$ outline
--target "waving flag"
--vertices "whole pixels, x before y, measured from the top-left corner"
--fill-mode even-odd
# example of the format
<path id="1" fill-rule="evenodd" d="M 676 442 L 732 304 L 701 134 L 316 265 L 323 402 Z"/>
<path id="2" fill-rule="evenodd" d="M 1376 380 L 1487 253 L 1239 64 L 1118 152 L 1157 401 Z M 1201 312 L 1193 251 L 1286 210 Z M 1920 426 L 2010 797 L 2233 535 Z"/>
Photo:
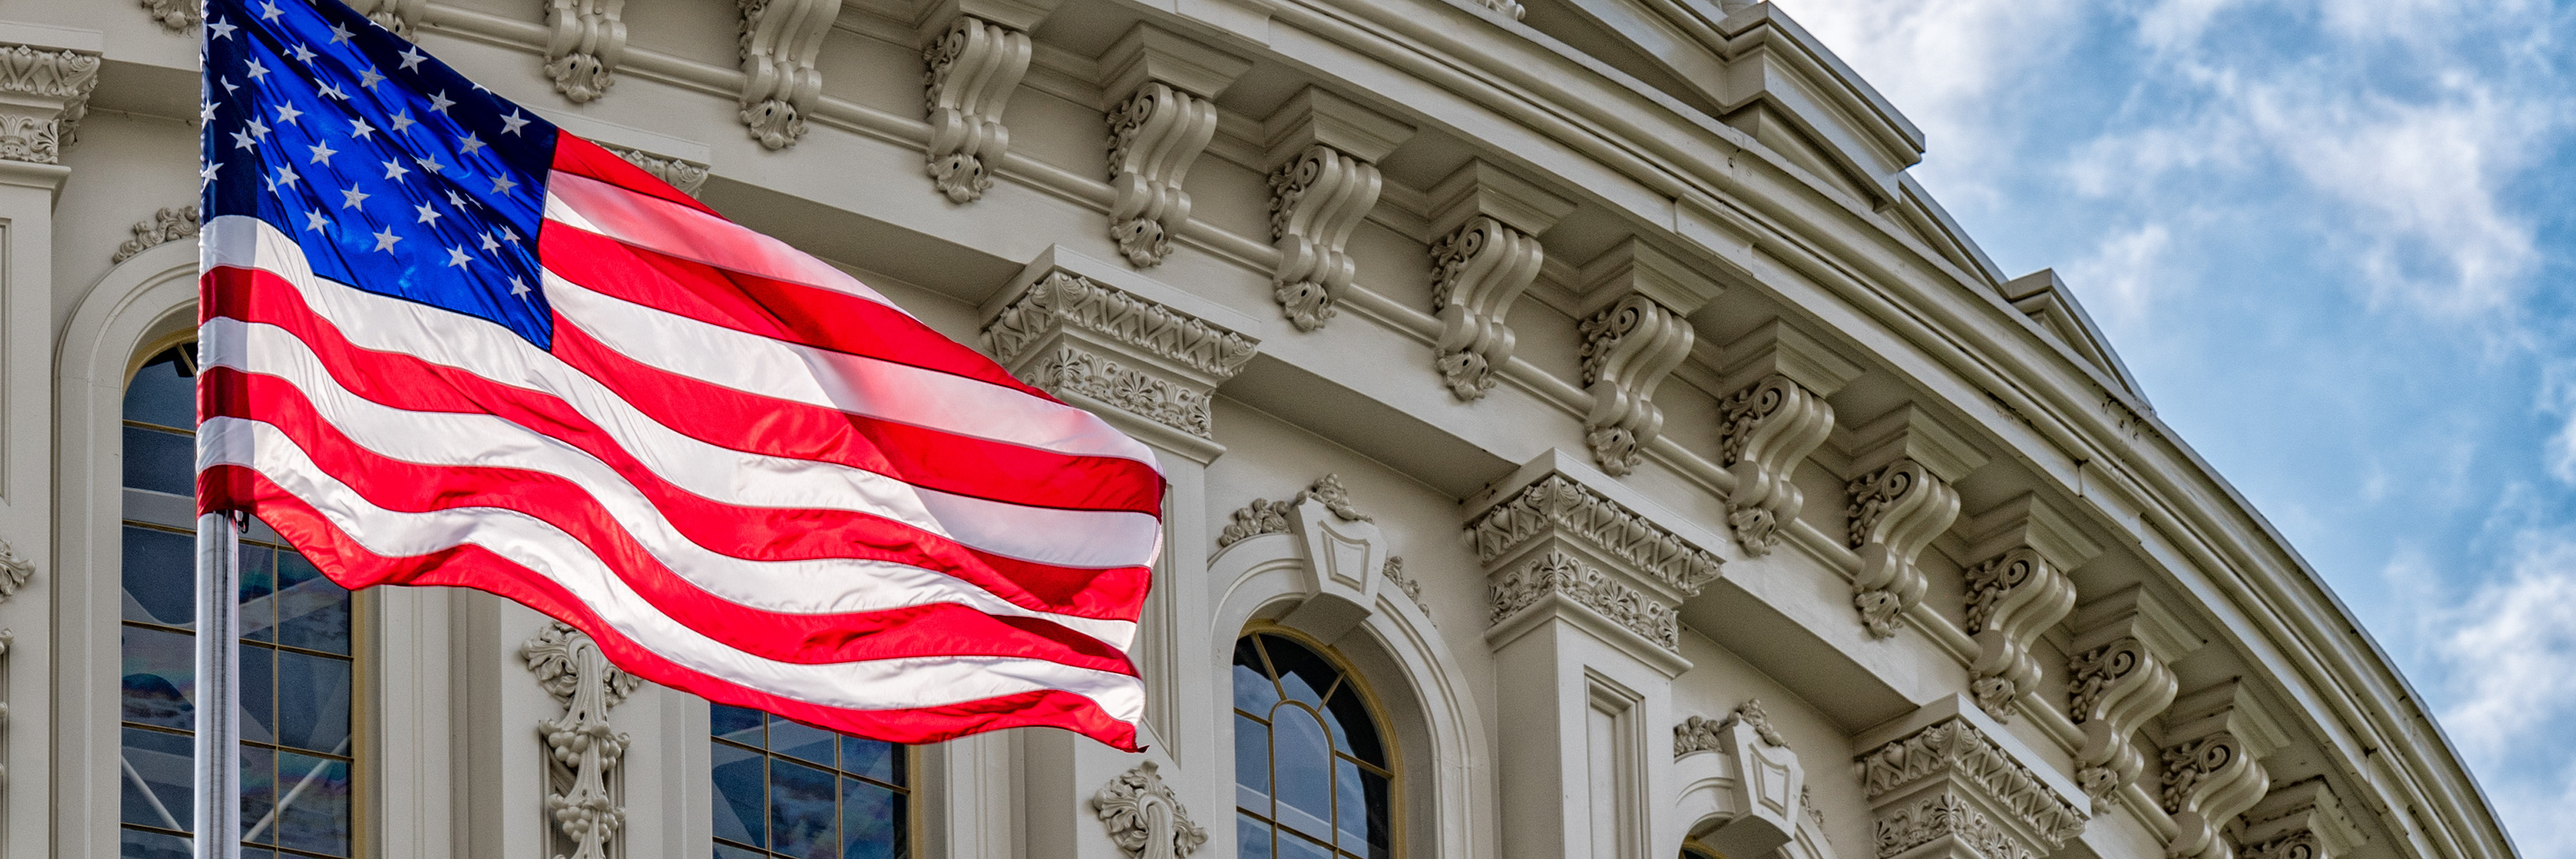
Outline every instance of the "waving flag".
<path id="1" fill-rule="evenodd" d="M 1133 750 L 1144 695 L 1128 654 L 1160 541 L 1161 475 L 1149 450 L 1090 415 L 1017 381 L 992 361 L 938 334 L 840 270 L 728 220 L 601 147 L 560 131 L 335 2 L 210 0 L 205 27 L 199 509 L 256 514 L 346 588 L 388 584 L 463 586 L 498 593 L 581 628 L 627 671 L 710 699 L 884 740 L 924 743 L 994 728 L 1051 724 Z"/>

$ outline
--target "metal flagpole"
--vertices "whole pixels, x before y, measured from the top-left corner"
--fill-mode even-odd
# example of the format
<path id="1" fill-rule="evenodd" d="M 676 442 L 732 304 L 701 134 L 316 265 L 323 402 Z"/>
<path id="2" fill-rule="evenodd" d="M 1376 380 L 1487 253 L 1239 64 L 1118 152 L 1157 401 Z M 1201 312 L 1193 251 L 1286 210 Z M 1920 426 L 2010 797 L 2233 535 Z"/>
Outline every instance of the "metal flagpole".
<path id="1" fill-rule="evenodd" d="M 194 859 L 240 859 L 241 775 L 239 744 L 240 689 L 238 643 L 240 631 L 238 545 L 240 530 L 232 513 L 203 513 L 197 518 L 197 594 L 195 640 L 196 689 L 194 765 Z"/>

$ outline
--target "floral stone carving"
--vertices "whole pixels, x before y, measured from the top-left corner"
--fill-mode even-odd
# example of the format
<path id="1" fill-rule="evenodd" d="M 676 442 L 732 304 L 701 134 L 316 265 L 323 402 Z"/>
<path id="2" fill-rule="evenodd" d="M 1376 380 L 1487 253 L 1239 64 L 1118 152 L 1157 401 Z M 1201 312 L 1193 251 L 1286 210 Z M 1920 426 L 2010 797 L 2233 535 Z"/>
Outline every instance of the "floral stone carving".
<path id="1" fill-rule="evenodd" d="M 1492 579 L 1489 589 L 1492 622 L 1498 625 L 1550 596 L 1561 596 L 1601 614 L 1605 618 L 1670 651 L 1679 652 L 1677 619 L 1675 609 L 1562 552 L 1547 552 Z"/>
<path id="2" fill-rule="evenodd" d="M 2032 690 L 2042 674 L 2030 648 L 2047 628 L 2064 619 L 2074 606 L 2076 592 L 2070 580 L 2035 549 L 2020 546 L 1967 571 L 1967 629 L 1980 649 L 1971 666 L 1971 689 L 1980 707 L 2000 720 L 2009 718 L 2012 702 Z"/>
<path id="3" fill-rule="evenodd" d="M 576 104 L 602 97 L 611 86 L 626 43 L 626 27 L 621 18 L 625 0 L 547 0 L 546 11 L 549 33 L 544 68 L 559 92 Z"/>
<path id="4" fill-rule="evenodd" d="M 45 164 L 59 163 L 60 150 L 74 142 L 78 123 L 83 118 L 102 63 L 100 56 L 65 50 L 51 50 L 25 45 L 0 45 L 0 159 Z"/>
<path id="5" fill-rule="evenodd" d="M 1926 845 L 1945 840 L 1986 859 L 2028 859 L 2049 855 L 2084 828 L 2085 815 L 1962 715 L 1952 715 L 1861 755 L 1857 761 L 1865 794 L 1876 809 L 1877 856 L 1881 859 L 1936 853 L 1918 851 Z"/>
<path id="6" fill-rule="evenodd" d="M 170 242 L 198 236 L 200 228 L 199 205 L 190 204 L 185 206 L 158 209 L 153 217 L 137 222 L 131 227 L 132 237 L 120 245 L 111 257 L 111 263 L 121 263 L 154 247 Z"/>
<path id="7" fill-rule="evenodd" d="M 971 15 L 960 15 L 922 50 L 925 63 L 925 106 L 931 132 L 926 148 L 926 169 L 936 188 L 953 203 L 977 201 L 992 185 L 991 171 L 998 167 L 1008 147 L 1008 131 L 1002 120 L 1007 101 L 1025 74 L 1034 47 L 1026 33 Z"/>
<path id="8" fill-rule="evenodd" d="M 1540 479 L 1478 517 L 1470 525 L 1481 562 L 1492 564 L 1530 541 L 1553 534 L 1567 536 L 1628 565 L 1660 584 L 1688 597 L 1718 577 L 1722 561 L 1714 555 L 1559 472 Z"/>
<path id="9" fill-rule="evenodd" d="M 546 807 L 562 835 L 556 846 L 570 848 L 569 853 L 555 852 L 555 859 L 609 859 L 609 844 L 625 822 L 624 809 L 610 779 L 630 741 L 629 735 L 613 730 L 606 713 L 639 688 L 642 680 L 610 664 L 589 636 L 557 621 L 522 646 L 519 653 L 540 684 L 565 707 L 560 717 L 539 722 L 539 733 L 549 749 Z"/>
<path id="10" fill-rule="evenodd" d="M 1312 499 L 1319 501 L 1335 516 L 1345 521 L 1368 521 L 1371 517 L 1360 513 L 1352 506 L 1347 490 L 1335 474 L 1327 474 L 1305 489 L 1287 499 L 1275 502 L 1257 498 L 1244 508 L 1234 511 L 1216 540 L 1220 549 L 1260 534 L 1285 533 L 1289 532 L 1288 511 L 1305 500 Z"/>
<path id="11" fill-rule="evenodd" d="M 1632 292 L 1578 324 L 1583 339 L 1581 378 L 1594 403 L 1586 417 L 1587 443 L 1601 469 L 1615 476 L 1629 474 L 1642 458 L 1642 448 L 1659 435 L 1664 415 L 1651 397 L 1664 378 L 1686 358 L 1696 334 L 1680 314 L 1644 294 Z"/>
<path id="12" fill-rule="evenodd" d="M 1159 776 L 1157 763 L 1148 760 L 1119 775 L 1095 793 L 1091 802 L 1111 841 L 1132 859 L 1184 859 L 1206 842 L 1205 830 L 1191 821 L 1183 805 Z"/>
<path id="13" fill-rule="evenodd" d="M 1833 429 L 1834 413 L 1823 397 L 1785 375 L 1772 373 L 1721 402 L 1720 462 L 1736 479 L 1736 488 L 1728 499 L 1728 522 L 1748 555 L 1765 555 L 1779 543 L 1778 523 L 1794 517 L 1803 503 L 1803 494 L 1794 481 L 1795 466 L 1823 442 Z"/>
<path id="14" fill-rule="evenodd" d="M 1854 605 L 1870 635 L 1877 638 L 1893 637 L 1904 612 L 1920 601 L 1928 587 L 1928 579 L 1916 563 L 1918 554 L 1954 522 L 1960 505 L 1956 492 L 1918 461 L 1905 457 L 1851 482 L 1847 487 L 1851 500 L 1845 512 L 1849 523 L 1849 545 L 1861 557 L 1862 569 L 1853 581 Z"/>

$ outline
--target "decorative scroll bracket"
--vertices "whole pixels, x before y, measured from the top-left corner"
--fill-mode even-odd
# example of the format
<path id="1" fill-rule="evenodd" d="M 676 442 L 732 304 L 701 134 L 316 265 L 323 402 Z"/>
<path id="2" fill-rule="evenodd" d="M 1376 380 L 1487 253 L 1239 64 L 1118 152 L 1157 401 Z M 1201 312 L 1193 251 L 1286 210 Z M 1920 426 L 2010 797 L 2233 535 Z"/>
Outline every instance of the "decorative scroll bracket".
<path id="1" fill-rule="evenodd" d="M 1182 185 L 1186 174 L 1214 134 L 1219 117 L 1212 100 L 1250 68 L 1251 62 L 1149 24 L 1139 23 L 1109 48 L 1100 60 L 1109 133 L 1108 172 L 1113 191 L 1109 234 L 1132 265 L 1141 268 L 1158 265 L 1168 256 L 1170 238 L 1187 219 L 1191 203 Z"/>
<path id="2" fill-rule="evenodd" d="M 1269 175 L 1271 237 L 1280 259 L 1274 271 L 1274 297 L 1289 320 L 1303 332 L 1319 329 L 1335 314 L 1338 300 L 1355 275 L 1356 265 L 1344 249 L 1350 234 L 1376 204 L 1383 183 L 1376 164 L 1412 135 L 1414 128 L 1311 85 L 1297 94 L 1267 121 L 1269 163 L 1277 165 Z"/>
<path id="3" fill-rule="evenodd" d="M 1797 466 L 1831 434 L 1834 412 L 1826 399 L 1861 373 L 1861 368 L 1809 336 L 1776 319 L 1759 327 L 1722 350 L 1728 365 L 1721 390 L 1734 391 L 1720 402 L 1719 462 L 1737 481 L 1727 501 L 1729 524 L 1747 555 L 1764 556 L 1779 543 L 1779 524 L 1794 518 L 1803 505 L 1803 493 L 1794 480 Z"/>
<path id="4" fill-rule="evenodd" d="M 2269 775 L 2260 760 L 2289 744 L 2289 735 L 2239 680 L 2230 680 L 2186 696 L 2174 704 L 2162 736 L 2160 801 L 2178 829 L 2167 845 L 2168 859 L 2233 859 L 2235 852 L 2226 835 L 2227 826 L 2240 814 L 2255 806 L 2269 790 Z"/>
<path id="5" fill-rule="evenodd" d="M 1586 416 L 1587 444 L 1600 468 L 1615 476 L 1626 476 L 1642 460 L 1643 449 L 1659 435 L 1664 416 L 1651 397 L 1664 379 L 1687 358 L 1696 335 L 1686 318 L 1720 293 L 1723 287 L 1697 274 L 1690 265 L 1632 236 L 1585 266 L 1585 298 L 1578 311 L 1582 348 L 1581 378 L 1594 403 Z"/>
<path id="6" fill-rule="evenodd" d="M 1469 402 L 1483 397 L 1495 383 L 1493 373 L 1511 358 L 1516 338 L 1503 320 L 1542 269 L 1544 251 L 1536 237 L 1572 211 L 1573 203 L 1483 161 L 1471 161 L 1431 189 L 1434 241 L 1430 247 L 1434 311 L 1443 325 L 1436 348 L 1435 366 L 1455 398 Z"/>
<path id="7" fill-rule="evenodd" d="M 2129 588 L 2089 603 L 2076 610 L 2068 673 L 2070 692 L 2068 713 L 2085 737 L 2075 755 L 2076 779 L 2092 801 L 2095 814 L 2108 813 L 2111 796 L 2136 780 L 2148 763 L 2132 739 L 2136 731 L 2171 705 L 2178 687 L 2170 665 L 2205 643 L 2186 628 L 2176 613 L 2136 584 Z"/>
<path id="8" fill-rule="evenodd" d="M 740 96 L 740 118 L 751 136 L 769 150 L 780 150 L 794 145 L 808 129 L 804 114 L 819 95 L 821 78 L 816 62 L 823 42 L 839 12 L 842 0 L 738 0 L 742 18 L 737 50 L 744 81 Z"/>
<path id="9" fill-rule="evenodd" d="M 936 188 L 954 204 L 977 201 L 989 188 L 1008 151 L 1009 135 L 1002 120 L 1008 100 L 1024 76 L 1034 48 L 1028 34 L 1052 12 L 1057 0 L 947 0 L 930 5 L 922 19 L 925 107 L 931 133 L 925 149 L 926 169 Z"/>
<path id="10" fill-rule="evenodd" d="M 547 0 L 545 13 L 550 31 L 544 67 L 559 93 L 577 104 L 600 99 L 613 84 L 626 42 L 626 27 L 621 18 L 625 0 Z"/>
<path id="11" fill-rule="evenodd" d="M 2247 859 L 2343 859 L 2367 842 L 2367 838 L 2353 822 L 2321 775 L 2312 777 L 2272 790 L 2265 798 L 2242 814 L 2238 834 L 2239 855 Z"/>
<path id="12" fill-rule="evenodd" d="M 1893 637 L 1905 613 L 1920 601 L 1929 584 L 1917 562 L 1920 552 L 1949 528 L 1957 516 L 1959 504 L 1955 482 L 1986 462 L 1986 457 L 1958 435 L 1907 404 L 1851 433 L 1842 447 L 1852 456 L 1852 471 L 1860 475 L 1847 485 L 1849 500 L 1845 513 L 1848 544 L 1861 559 L 1861 570 L 1853 580 L 1854 605 L 1866 630 L 1875 638 Z"/>
<path id="13" fill-rule="evenodd" d="M 1980 706 L 1999 720 L 2009 720 L 2014 702 L 2034 690 L 2042 672 L 2030 648 L 2044 632 L 2065 618 L 2074 606 L 2076 591 L 2066 573 L 2103 551 L 2101 545 L 2081 531 L 2069 517 L 2027 492 L 1980 516 L 1973 533 L 1981 535 L 1969 556 L 1989 559 L 1966 570 L 1966 628 L 1980 649 L 1971 664 L 1971 690 Z"/>

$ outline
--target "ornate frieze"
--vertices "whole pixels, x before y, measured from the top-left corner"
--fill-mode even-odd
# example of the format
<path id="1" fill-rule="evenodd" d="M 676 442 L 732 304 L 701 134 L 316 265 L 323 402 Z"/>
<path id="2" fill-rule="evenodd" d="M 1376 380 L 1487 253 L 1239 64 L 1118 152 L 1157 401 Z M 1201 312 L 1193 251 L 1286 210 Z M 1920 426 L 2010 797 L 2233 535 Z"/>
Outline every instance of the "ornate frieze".
<path id="1" fill-rule="evenodd" d="M 1482 161 L 1472 161 L 1431 189 L 1436 239 L 1430 247 L 1434 311 L 1443 325 L 1436 347 L 1435 367 L 1454 397 L 1465 402 L 1483 397 L 1495 383 L 1494 373 L 1514 352 L 1515 336 L 1504 322 L 1511 308 L 1538 276 L 1545 254 L 1536 237 L 1572 211 L 1572 203 Z"/>
<path id="2" fill-rule="evenodd" d="M 139 4 L 153 20 L 172 32 L 186 32 L 202 23 L 203 18 L 199 3 L 194 0 L 139 0 Z"/>
<path id="3" fill-rule="evenodd" d="M 1131 859 L 1184 859 L 1206 842 L 1207 834 L 1190 817 L 1173 791 L 1159 776 L 1157 763 L 1148 760 L 1115 777 L 1093 795 L 1091 804 L 1112 842 Z"/>
<path id="4" fill-rule="evenodd" d="M 1797 516 L 1805 498 L 1794 477 L 1799 464 L 1831 435 L 1836 415 L 1825 399 L 1859 374 L 1859 368 L 1816 341 L 1776 319 L 1724 348 L 1730 391 L 1719 403 L 1718 461 L 1737 483 L 1727 500 L 1728 523 L 1748 555 L 1767 555 L 1780 541 L 1779 527 Z"/>
<path id="5" fill-rule="evenodd" d="M 1280 256 L 1274 272 L 1274 296 L 1287 318 L 1303 332 L 1318 329 L 1335 314 L 1337 301 L 1355 276 L 1356 264 L 1344 249 L 1351 233 L 1375 205 L 1383 183 L 1375 164 L 1412 134 L 1412 128 L 1316 87 L 1303 89 L 1266 122 L 1273 171 L 1269 174 L 1271 239 Z"/>
<path id="6" fill-rule="evenodd" d="M 1655 597 L 1643 593 L 1571 555 L 1559 551 L 1540 554 L 1490 579 L 1490 622 L 1498 625 L 1550 597 L 1561 597 L 1595 611 L 1608 620 L 1670 651 L 1679 652 L 1678 625 L 1674 607 Z"/>
<path id="7" fill-rule="evenodd" d="M 545 11 L 549 31 L 544 67 L 559 93 L 577 104 L 601 98 L 614 83 L 614 76 L 626 43 L 626 28 L 621 16 L 625 0 L 547 0 Z"/>
<path id="8" fill-rule="evenodd" d="M 1964 571 L 1967 630 L 1979 649 L 1970 666 L 1970 689 L 1980 707 L 2000 720 L 2009 720 L 2015 700 L 2034 690 L 2042 671 L 2031 649 L 2040 636 L 2069 615 L 2078 594 L 2065 572 L 2100 552 L 2100 546 L 2077 531 L 2069 519 L 2027 493 L 1980 517 L 1978 532 L 1984 535 L 1971 557 L 1987 558 Z"/>
<path id="9" fill-rule="evenodd" d="M 962 12 L 936 31 L 923 49 L 926 116 L 931 128 L 925 151 L 926 170 L 935 187 L 953 203 L 975 202 L 992 186 L 992 173 L 1000 167 L 1010 140 L 1003 118 L 1007 102 L 1026 72 L 1034 48 L 1025 30 L 1042 18 L 1047 9 L 1033 4 L 1014 4 L 1012 11 L 1023 12 L 1006 22 Z"/>
<path id="10" fill-rule="evenodd" d="M 626 821 L 621 799 L 610 780 L 631 740 L 627 734 L 614 730 L 606 713 L 640 687 L 642 680 L 610 664 L 589 636 L 557 621 L 521 646 L 519 654 L 538 681 L 564 708 L 560 716 L 539 722 L 539 734 L 548 748 L 546 808 L 561 834 L 555 859 L 609 859 L 611 842 Z"/>
<path id="11" fill-rule="evenodd" d="M 604 148 L 686 194 L 697 196 L 710 174 L 710 168 L 706 165 L 680 159 L 657 156 L 637 150 L 603 144 Z"/>
<path id="12" fill-rule="evenodd" d="M 1721 559 L 1564 474 L 1552 474 L 1528 485 L 1515 495 L 1491 508 L 1469 524 L 1480 559 L 1489 565 L 1544 537 L 1565 537 L 1621 562 L 1682 597 L 1694 595 L 1720 575 Z"/>
<path id="13" fill-rule="evenodd" d="M 1960 503 L 1951 483 L 1984 463 L 1985 458 L 1955 434 L 1906 405 L 1852 433 L 1857 440 L 1848 447 L 1860 476 L 1847 484 L 1847 541 L 1862 563 L 1853 581 L 1854 605 L 1866 630 L 1877 639 L 1893 636 L 1905 613 L 1920 601 L 1929 583 L 1916 561 L 1921 552 L 1956 520 Z"/>
<path id="14" fill-rule="evenodd" d="M 2188 696 L 2174 706 L 2159 755 L 2162 765 L 2158 798 L 2165 812 L 2171 816 L 2178 832 L 2166 845 L 2169 859 L 2233 859 L 2234 851 L 2225 833 L 2231 821 L 2261 801 L 2269 787 L 2269 775 L 2260 760 L 2287 744 L 2287 736 L 2239 681 L 2232 680 Z"/>
<path id="15" fill-rule="evenodd" d="M 1569 621 L 1659 670 L 1676 673 L 1688 666 L 1679 657 L 1677 609 L 1720 575 L 1720 558 L 1576 476 L 1583 475 L 1624 492 L 1597 471 L 1553 449 L 1471 503 L 1468 526 L 1479 560 L 1488 575 L 1494 625 L 1486 639 L 1499 649 L 1525 631 L 1551 619 Z M 1567 611 L 1575 605 L 1590 611 Z"/>
<path id="16" fill-rule="evenodd" d="M 1185 175 L 1214 134 L 1219 118 L 1212 100 L 1251 66 L 1249 62 L 1148 24 L 1138 24 L 1112 46 L 1101 62 L 1109 104 L 1106 117 L 1109 132 L 1108 173 L 1112 193 L 1109 234 L 1131 265 L 1141 268 L 1159 265 L 1168 255 L 1171 235 L 1187 220 L 1191 203 L 1183 187 Z"/>
<path id="17" fill-rule="evenodd" d="M 0 159 L 45 164 L 59 163 L 60 151 L 74 141 L 79 121 L 84 117 L 91 92 L 95 88 L 101 61 L 97 54 L 19 44 L 0 44 Z"/>
<path id="18" fill-rule="evenodd" d="M 1942 856 L 1957 859 L 2032 859 L 2045 856 L 2081 832 L 2087 815 L 1962 712 L 1947 710 L 1950 715 L 1862 754 L 1858 760 L 1865 795 L 1876 810 L 1878 859 Z"/>
<path id="19" fill-rule="evenodd" d="M 744 75 L 739 114 L 751 137 L 770 150 L 792 147 L 807 130 L 804 114 L 819 94 L 821 78 L 816 62 L 823 42 L 839 12 L 842 0 L 738 0 L 741 16 L 738 44 L 739 64 Z"/>
<path id="20" fill-rule="evenodd" d="M 2072 624 L 2077 630 L 2068 667 L 2069 699 L 2067 714 L 2085 736 L 2075 755 L 2077 781 L 2091 799 L 2096 813 L 2107 813 L 2110 795 L 2135 781 L 2146 770 L 2147 758 L 2132 739 L 2137 730 L 2171 705 L 2178 686 L 2169 664 L 2200 644 L 2161 603 L 2149 597 L 2139 585 L 2080 607 Z"/>
<path id="21" fill-rule="evenodd" d="M 1191 444 L 1213 446 L 1210 395 L 1216 385 L 1238 372 L 1252 357 L 1258 341 L 1124 289 L 1050 265 L 997 312 L 981 331 L 984 348 L 1022 380 L 1060 397 L 1070 397 L 1136 415 L 1191 439 Z"/>
<path id="22" fill-rule="evenodd" d="M 183 206 L 158 209 L 152 217 L 137 222 L 129 228 L 133 236 L 122 243 L 111 256 L 111 264 L 121 263 L 152 248 L 169 242 L 197 237 L 200 227 L 199 207 L 196 203 Z"/>

